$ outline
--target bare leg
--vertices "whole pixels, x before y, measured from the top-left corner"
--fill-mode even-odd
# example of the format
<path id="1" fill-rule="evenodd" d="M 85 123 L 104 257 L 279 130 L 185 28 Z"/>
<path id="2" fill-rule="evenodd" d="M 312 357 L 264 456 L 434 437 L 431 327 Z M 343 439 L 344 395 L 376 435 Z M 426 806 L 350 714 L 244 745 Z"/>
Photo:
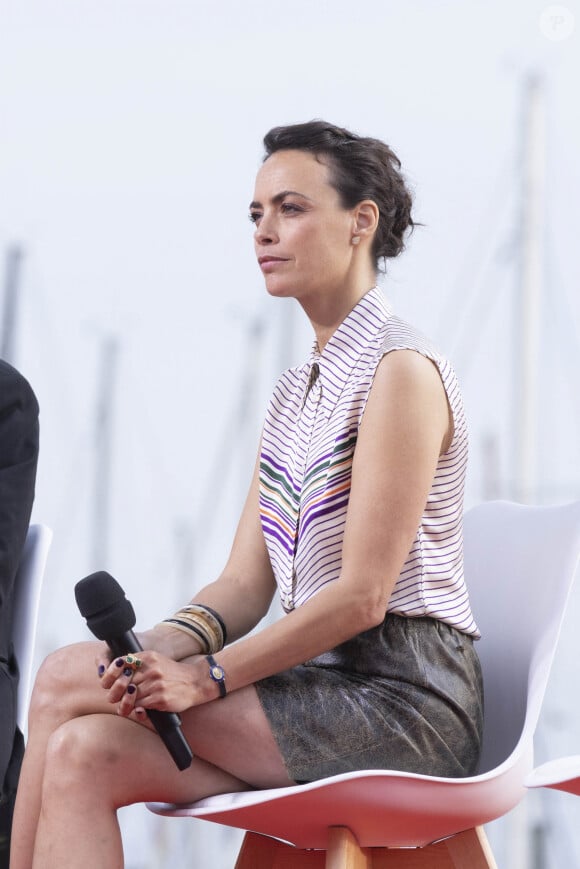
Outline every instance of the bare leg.
<path id="1" fill-rule="evenodd" d="M 30 705 L 27 746 L 20 775 L 14 816 L 11 846 L 11 867 L 18 869 L 30 869 L 39 812 L 47 743 L 53 733 L 59 726 L 72 718 L 99 710 L 104 713 L 113 711 L 107 701 L 105 692 L 100 688 L 97 678 L 91 680 L 90 672 L 96 673 L 95 657 L 103 645 L 96 643 L 83 643 L 61 649 L 46 659 L 38 673 Z"/>
<path id="2" fill-rule="evenodd" d="M 150 798 L 173 801 L 188 801 L 211 793 L 247 789 L 249 785 L 196 757 L 188 772 L 179 773 L 157 735 L 137 724 L 111 715 L 93 715 L 71 721 L 61 726 L 49 741 L 43 787 L 42 805 L 36 838 L 33 865 L 36 869 L 63 869 L 81 866 L 85 869 L 120 869 L 124 866 L 122 845 L 116 814 L 118 807 Z"/>
<path id="3" fill-rule="evenodd" d="M 188 802 L 210 794 L 256 787 L 291 785 L 254 688 L 250 687 L 233 693 L 226 698 L 181 713 L 183 728 L 196 757 L 190 770 L 179 772 L 157 735 L 143 726 L 116 716 L 97 680 L 86 678 L 94 664 L 96 644 L 83 644 L 56 652 L 44 665 L 38 679 L 32 706 L 28 746 L 20 784 L 14 829 L 12 869 L 29 869 L 33 864 L 44 869 L 83 865 L 83 869 L 94 867 L 119 867 L 123 865 L 122 849 L 115 811 L 120 806 L 142 801 Z"/>

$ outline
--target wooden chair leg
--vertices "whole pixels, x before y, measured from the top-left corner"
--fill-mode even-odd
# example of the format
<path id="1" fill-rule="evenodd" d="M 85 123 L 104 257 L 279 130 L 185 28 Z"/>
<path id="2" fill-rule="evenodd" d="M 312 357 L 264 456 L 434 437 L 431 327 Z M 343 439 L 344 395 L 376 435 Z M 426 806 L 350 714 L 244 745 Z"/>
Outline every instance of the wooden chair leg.
<path id="1" fill-rule="evenodd" d="M 325 861 L 325 851 L 302 850 L 274 839 L 251 832 L 247 832 L 244 837 L 240 851 L 234 869 L 324 869 Z"/>
<path id="2" fill-rule="evenodd" d="M 346 827 L 331 827 L 329 831 L 328 844 L 326 855 L 325 869 L 372 869 L 370 849 L 361 848 L 351 830 Z"/>
<path id="3" fill-rule="evenodd" d="M 480 826 L 463 832 L 451 837 L 443 842 L 451 859 L 451 865 L 456 869 L 498 869 L 483 827 Z"/>
<path id="4" fill-rule="evenodd" d="M 360 863 L 361 867 L 372 869 L 498 869 L 482 827 L 478 827 L 458 834 L 446 840 L 421 848 L 384 848 L 380 847 L 359 849 L 367 855 L 368 863 Z M 350 864 L 337 863 L 336 869 L 342 869 Z M 357 869 L 359 864 L 352 864 Z"/>
<path id="5" fill-rule="evenodd" d="M 465 831 L 435 844 L 420 848 L 403 849 L 361 848 L 353 834 L 347 827 L 334 827 L 329 829 L 328 847 L 326 852 L 298 849 L 277 840 L 254 833 L 246 833 L 234 869 L 498 869 L 484 831 L 482 827 Z"/>

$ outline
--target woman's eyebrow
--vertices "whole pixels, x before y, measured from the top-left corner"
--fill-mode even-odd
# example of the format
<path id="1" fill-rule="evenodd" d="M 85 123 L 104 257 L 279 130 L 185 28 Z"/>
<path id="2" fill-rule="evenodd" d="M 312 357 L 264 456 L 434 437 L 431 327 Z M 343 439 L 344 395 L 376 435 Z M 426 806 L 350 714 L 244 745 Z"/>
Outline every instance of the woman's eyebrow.
<path id="1" fill-rule="evenodd" d="M 291 195 L 298 196 L 307 200 L 312 201 L 308 196 L 297 191 L 289 190 L 284 190 L 272 197 L 271 202 L 275 205 L 280 203 L 286 196 Z M 250 209 L 261 208 L 262 204 L 258 201 L 252 201 L 249 206 Z"/>

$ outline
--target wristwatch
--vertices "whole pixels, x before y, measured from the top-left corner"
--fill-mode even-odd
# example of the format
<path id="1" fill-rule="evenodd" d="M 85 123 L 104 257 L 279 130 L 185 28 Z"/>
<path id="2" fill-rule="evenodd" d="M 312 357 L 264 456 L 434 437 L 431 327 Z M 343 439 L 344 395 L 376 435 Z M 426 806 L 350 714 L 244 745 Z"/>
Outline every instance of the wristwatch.
<path id="1" fill-rule="evenodd" d="M 211 654 L 206 656 L 206 659 L 209 665 L 209 675 L 212 680 L 217 683 L 219 689 L 220 699 L 224 698 L 227 694 L 225 683 L 225 671 L 215 660 Z"/>

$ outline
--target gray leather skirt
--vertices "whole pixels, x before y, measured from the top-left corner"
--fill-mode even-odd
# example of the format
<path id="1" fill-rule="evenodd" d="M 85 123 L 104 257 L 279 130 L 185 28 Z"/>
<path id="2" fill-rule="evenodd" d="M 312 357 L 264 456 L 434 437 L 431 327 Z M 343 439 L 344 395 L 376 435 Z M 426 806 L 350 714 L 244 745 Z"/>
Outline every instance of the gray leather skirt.
<path id="1" fill-rule="evenodd" d="M 359 769 L 389 769 L 458 778 L 476 772 L 481 746 L 483 711 L 483 689 L 480 665 L 471 638 L 440 621 L 430 618 L 409 618 L 388 614 L 382 624 L 303 664 L 257 682 L 255 687 L 291 778 L 301 783 Z"/>

